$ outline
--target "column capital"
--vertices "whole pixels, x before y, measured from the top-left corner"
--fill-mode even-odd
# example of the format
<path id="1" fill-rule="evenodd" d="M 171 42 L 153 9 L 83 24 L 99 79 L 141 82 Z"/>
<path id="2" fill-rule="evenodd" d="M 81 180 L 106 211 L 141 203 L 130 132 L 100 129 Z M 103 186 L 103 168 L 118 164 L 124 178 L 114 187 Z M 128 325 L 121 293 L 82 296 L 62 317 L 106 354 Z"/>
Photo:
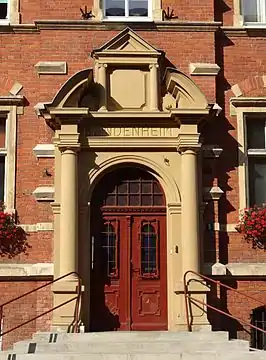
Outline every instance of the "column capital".
<path id="1" fill-rule="evenodd" d="M 69 132 L 70 133 L 60 131 L 60 132 L 58 135 L 57 145 L 60 151 L 63 152 L 67 150 L 72 150 L 70 151 L 78 152 L 80 148 L 79 138 L 80 134 L 79 133 L 75 133 Z"/>
<path id="2" fill-rule="evenodd" d="M 159 67 L 159 65 L 155 63 L 151 64 L 150 63 L 149 68 L 150 70 L 154 68 L 158 69 Z"/>
<path id="3" fill-rule="evenodd" d="M 58 144 L 58 148 L 62 154 L 67 152 L 70 153 L 75 153 L 75 154 L 79 152 L 80 150 L 80 144 L 60 144 L 62 143 Z"/>
<path id="4" fill-rule="evenodd" d="M 106 63 L 99 63 L 97 64 L 99 68 L 107 68 L 108 66 L 108 64 Z"/>
<path id="5" fill-rule="evenodd" d="M 200 144 L 199 141 L 200 134 L 182 134 L 182 133 L 178 135 L 177 140 L 177 151 L 183 153 L 189 150 L 195 153 L 200 150 L 201 146 L 201 142 Z"/>

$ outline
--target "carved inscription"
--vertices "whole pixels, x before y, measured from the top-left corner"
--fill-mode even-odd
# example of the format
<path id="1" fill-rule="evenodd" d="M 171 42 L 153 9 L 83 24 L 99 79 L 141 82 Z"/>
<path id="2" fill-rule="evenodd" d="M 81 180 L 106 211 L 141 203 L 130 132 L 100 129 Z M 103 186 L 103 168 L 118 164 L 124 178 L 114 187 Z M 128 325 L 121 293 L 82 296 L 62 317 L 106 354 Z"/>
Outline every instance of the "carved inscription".
<path id="1" fill-rule="evenodd" d="M 158 128 L 138 127 L 118 127 L 114 128 L 108 128 L 94 129 L 90 132 L 89 136 L 100 136 L 121 137 L 176 137 L 177 135 L 177 131 L 179 131 L 175 128 Z"/>

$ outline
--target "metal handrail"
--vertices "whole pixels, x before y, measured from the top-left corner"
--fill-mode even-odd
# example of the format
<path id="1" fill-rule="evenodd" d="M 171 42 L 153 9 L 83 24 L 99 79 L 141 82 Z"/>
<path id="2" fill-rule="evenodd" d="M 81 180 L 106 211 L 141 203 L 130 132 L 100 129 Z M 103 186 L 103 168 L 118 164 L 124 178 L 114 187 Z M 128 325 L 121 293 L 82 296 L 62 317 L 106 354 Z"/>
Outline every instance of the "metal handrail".
<path id="1" fill-rule="evenodd" d="M 40 290 L 41 289 L 51 285 L 71 275 L 75 275 L 78 281 L 77 292 L 77 296 L 62 303 L 30 319 L 6 331 L 2 331 L 2 328 L 0 333 L 0 337 L 9 333 L 45 315 L 54 311 L 75 300 L 77 300 L 74 313 L 74 319 L 72 323 L 73 328 L 73 332 L 78 332 L 79 317 L 81 305 L 82 285 L 81 278 L 77 272 L 73 271 L 68 273 L 41 286 L 21 295 L 6 302 L 0 305 L 0 324 L 2 324 L 3 316 L 3 308 L 8 305 L 14 302 Z"/>
<path id="2" fill-rule="evenodd" d="M 238 321 L 243 324 L 249 326 L 254 329 L 263 333 L 266 334 L 266 331 L 253 325 L 242 319 L 232 315 L 217 308 L 203 301 L 194 298 L 189 294 L 187 276 L 189 274 L 193 274 L 197 277 L 208 281 L 237 293 L 247 298 L 255 301 L 265 306 L 265 303 L 251 296 L 237 290 L 229 286 L 218 281 L 196 272 L 191 270 L 187 270 L 183 276 L 184 288 L 185 303 L 186 319 L 188 331 L 192 332 L 192 325 L 189 320 L 189 310 L 188 301 L 196 302 L 228 317 Z M 194 279 L 188 279 L 191 280 L 196 280 Z M 192 319 L 192 314 L 191 317 Z"/>

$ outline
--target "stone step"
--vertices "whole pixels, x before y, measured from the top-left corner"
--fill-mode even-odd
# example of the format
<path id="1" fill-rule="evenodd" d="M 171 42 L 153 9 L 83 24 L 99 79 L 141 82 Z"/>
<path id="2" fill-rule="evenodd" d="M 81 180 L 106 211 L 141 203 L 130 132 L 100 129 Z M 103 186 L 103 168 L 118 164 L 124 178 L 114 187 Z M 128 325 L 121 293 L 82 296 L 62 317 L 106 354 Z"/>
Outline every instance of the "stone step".
<path id="1" fill-rule="evenodd" d="M 159 354 L 150 352 L 146 354 L 122 354 L 118 353 L 110 354 L 101 353 L 97 354 L 92 353 L 82 354 L 64 354 L 66 353 L 49 354 L 49 360 L 216 360 L 214 359 L 221 360 L 265 360 L 265 353 L 263 354 L 260 352 L 248 352 L 250 353 L 236 351 L 234 352 L 222 353 L 218 353 L 214 351 L 199 351 L 197 352 L 183 352 L 171 354 Z M 14 358 L 10 357 L 8 359 L 7 355 L 2 355 L 0 352 L 0 360 L 47 360 L 47 354 L 17 354 Z"/>
<path id="2" fill-rule="evenodd" d="M 169 353 L 177 353 L 189 351 L 193 352 L 200 351 L 205 351 L 212 350 L 218 352 L 231 351 L 235 350 L 246 351 L 248 352 L 249 346 L 248 342 L 240 340 L 224 341 L 219 340 L 207 341 L 196 340 L 192 341 L 188 338 L 187 340 L 168 341 L 158 342 L 117 342 L 116 341 L 110 342 L 71 342 L 73 341 L 54 343 L 47 343 L 43 342 L 37 343 L 20 342 L 14 345 L 14 352 L 19 353 L 45 353 L 49 354 L 54 353 L 96 353 L 114 354 L 112 353 L 120 354 L 139 353 L 146 354 L 150 352 L 151 348 L 154 353 L 162 354 Z"/>
<path id="3" fill-rule="evenodd" d="M 104 332 L 78 333 L 80 334 L 72 333 L 55 332 L 53 333 L 49 332 L 45 333 L 40 332 L 33 335 L 33 340 L 37 342 L 41 342 L 41 341 L 53 343 L 53 342 L 70 341 L 104 341 L 102 342 L 111 341 L 125 341 L 129 342 L 144 341 L 165 341 L 167 338 L 167 341 L 173 341 L 185 339 L 209 340 L 214 339 L 228 340 L 228 333 L 220 331 L 214 332 L 209 331 L 195 332 L 178 332 L 156 331 L 136 331 L 126 332 Z"/>

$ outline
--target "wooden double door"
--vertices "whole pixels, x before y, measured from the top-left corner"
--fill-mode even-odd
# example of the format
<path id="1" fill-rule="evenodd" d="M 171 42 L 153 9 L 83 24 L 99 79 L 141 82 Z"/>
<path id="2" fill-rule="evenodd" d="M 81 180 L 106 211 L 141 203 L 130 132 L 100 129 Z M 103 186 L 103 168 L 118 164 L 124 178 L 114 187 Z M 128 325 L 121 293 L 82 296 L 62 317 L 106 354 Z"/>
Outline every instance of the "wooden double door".
<path id="1" fill-rule="evenodd" d="M 167 285 L 166 252 L 166 224 L 165 201 L 163 191 L 156 179 L 150 174 L 143 170 L 130 167 L 119 169 L 105 176 L 98 185 L 92 200 L 92 259 L 91 282 L 91 331 L 123 330 L 162 330 L 167 329 Z"/>

